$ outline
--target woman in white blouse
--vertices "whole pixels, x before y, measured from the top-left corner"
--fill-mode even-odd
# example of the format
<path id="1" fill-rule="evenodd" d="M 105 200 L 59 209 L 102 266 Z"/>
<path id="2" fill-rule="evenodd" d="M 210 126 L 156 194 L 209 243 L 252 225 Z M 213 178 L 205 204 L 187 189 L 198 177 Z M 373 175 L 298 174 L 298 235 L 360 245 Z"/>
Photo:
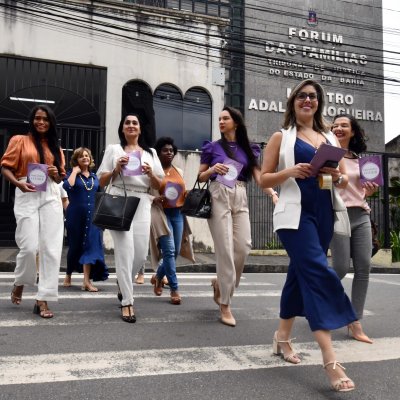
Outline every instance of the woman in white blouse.
<path id="1" fill-rule="evenodd" d="M 148 147 L 142 133 L 139 117 L 131 112 L 121 119 L 118 130 L 120 144 L 112 144 L 107 147 L 101 164 L 97 172 L 102 187 L 109 184 L 112 178 L 111 194 L 124 194 L 123 185 L 120 174 L 129 161 L 129 152 L 140 151 L 141 158 L 142 174 L 134 176 L 123 176 L 128 196 L 135 196 L 141 198 L 129 231 L 110 231 L 114 242 L 114 249 L 116 272 L 120 291 L 122 295 L 121 308 L 121 317 L 126 322 L 132 323 L 136 321 L 133 303 L 132 271 L 137 271 L 147 258 L 149 244 L 150 222 L 150 214 L 152 198 L 149 194 L 149 188 L 158 189 L 164 176 L 163 169 L 155 150 Z"/>

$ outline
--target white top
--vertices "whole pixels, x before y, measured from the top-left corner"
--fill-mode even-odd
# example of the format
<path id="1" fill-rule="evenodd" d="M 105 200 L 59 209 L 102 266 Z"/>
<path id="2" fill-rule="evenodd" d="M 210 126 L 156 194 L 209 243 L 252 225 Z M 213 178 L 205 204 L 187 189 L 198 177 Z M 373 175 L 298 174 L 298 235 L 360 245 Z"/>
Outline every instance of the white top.
<path id="1" fill-rule="evenodd" d="M 60 193 L 60 195 L 61 199 L 66 198 L 68 198 L 68 194 L 67 193 L 63 187 L 63 181 L 61 181 L 58 185 Z"/>
<path id="2" fill-rule="evenodd" d="M 298 229 L 301 213 L 301 192 L 294 177 L 290 177 L 282 183 L 278 202 L 275 206 L 273 214 L 273 218 L 274 232 L 280 229 Z M 294 148 L 297 136 L 297 130 L 295 126 L 287 130 L 282 130 L 282 139 L 280 148 L 278 171 L 295 165 Z M 351 230 L 346 207 L 334 185 L 331 190 L 333 208 L 335 212 L 334 232 L 350 237 Z M 337 146 L 334 134 L 330 131 L 323 134 L 328 141 L 333 145 Z"/>
<path id="3" fill-rule="evenodd" d="M 119 158 L 126 155 L 126 153 L 120 144 L 112 144 L 107 146 L 102 162 L 97 172 L 97 176 L 100 178 L 103 173 L 113 171 L 117 164 Z M 165 175 L 161 163 L 155 150 L 152 148 L 153 157 L 146 151 L 142 152 L 141 160 L 142 164 L 145 162 L 149 164 L 153 171 L 153 174 L 162 179 Z M 137 176 L 125 176 L 123 177 L 126 187 L 133 186 L 140 189 L 150 189 L 150 178 L 144 174 Z M 113 181 L 114 185 L 122 186 L 123 184 L 119 174 Z"/>
<path id="4" fill-rule="evenodd" d="M 368 204 L 365 199 L 365 191 L 361 184 L 360 177 L 359 162 L 358 158 L 351 159 L 347 158 L 344 158 L 346 168 L 346 172 L 349 178 L 348 183 L 345 189 L 337 188 L 347 208 L 348 207 L 358 207 L 362 208 L 368 212 L 370 212 L 370 208 Z"/>

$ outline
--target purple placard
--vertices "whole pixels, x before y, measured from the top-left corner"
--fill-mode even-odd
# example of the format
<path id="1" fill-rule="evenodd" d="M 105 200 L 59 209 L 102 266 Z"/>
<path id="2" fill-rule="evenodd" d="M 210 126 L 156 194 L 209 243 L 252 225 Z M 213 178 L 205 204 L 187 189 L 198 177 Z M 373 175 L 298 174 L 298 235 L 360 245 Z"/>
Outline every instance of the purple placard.
<path id="1" fill-rule="evenodd" d="M 334 162 L 339 162 L 343 157 L 348 150 L 343 148 L 328 144 L 322 143 L 320 147 L 319 147 L 310 163 L 312 167 L 312 176 L 316 176 L 318 172 L 324 165 L 327 161 Z"/>
<path id="2" fill-rule="evenodd" d="M 166 186 L 165 185 L 164 195 L 167 200 L 168 205 L 171 207 L 176 207 L 177 200 L 178 200 L 181 194 L 183 189 L 182 186 L 176 183 L 167 181 Z"/>
<path id="3" fill-rule="evenodd" d="M 229 168 L 228 172 L 224 175 L 217 175 L 216 180 L 217 181 L 231 188 L 235 186 L 237 179 L 244 165 L 240 163 L 235 160 L 228 158 L 226 158 L 223 163 L 225 165 Z"/>
<path id="4" fill-rule="evenodd" d="M 128 165 L 127 163 L 122 170 L 124 176 L 135 176 L 142 175 L 141 155 L 140 151 L 134 151 L 132 152 L 127 154 L 129 157 Z"/>
<path id="5" fill-rule="evenodd" d="M 28 168 L 27 177 L 27 181 L 35 186 L 36 191 L 46 191 L 47 187 L 48 167 L 46 164 L 32 163 L 28 163 L 27 168 Z"/>
<path id="6" fill-rule="evenodd" d="M 373 182 L 379 185 L 379 186 L 383 186 L 382 162 L 381 155 L 373 155 L 369 156 L 365 156 L 359 159 L 360 179 L 361 183 L 368 182 Z"/>

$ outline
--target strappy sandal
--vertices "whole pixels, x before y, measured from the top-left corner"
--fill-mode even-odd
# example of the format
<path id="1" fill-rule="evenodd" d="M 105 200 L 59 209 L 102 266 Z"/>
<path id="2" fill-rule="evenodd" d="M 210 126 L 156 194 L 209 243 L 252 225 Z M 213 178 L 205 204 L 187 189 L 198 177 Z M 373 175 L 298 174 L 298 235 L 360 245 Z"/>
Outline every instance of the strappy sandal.
<path id="1" fill-rule="evenodd" d="M 171 300 L 170 300 L 173 305 L 180 305 L 181 303 L 181 297 L 177 291 L 171 291 L 170 298 L 171 296 Z"/>
<path id="2" fill-rule="evenodd" d="M 213 298 L 215 303 L 219 306 L 220 304 L 220 292 L 217 279 L 215 278 L 211 280 L 211 285 L 213 288 Z"/>
<path id="3" fill-rule="evenodd" d="M 72 280 L 71 275 L 66 274 L 64 278 L 63 285 L 63 287 L 71 287 L 72 285 Z"/>
<path id="4" fill-rule="evenodd" d="M 124 306 L 120 306 L 121 310 L 121 317 L 123 321 L 130 323 L 135 323 L 136 321 L 136 317 L 134 313 L 133 306 L 131 305 L 128 305 Z M 123 309 L 126 309 L 127 307 L 129 311 L 129 315 L 123 315 Z"/>
<path id="5" fill-rule="evenodd" d="M 84 284 L 81 288 L 82 291 L 94 292 L 98 292 L 99 291 L 98 288 L 94 287 L 92 284 Z"/>
<path id="6" fill-rule="evenodd" d="M 332 381 L 330 381 L 332 389 L 338 392 L 346 392 L 351 391 L 355 389 L 354 383 L 351 379 L 346 376 Z M 346 370 L 345 369 L 340 363 L 335 360 L 336 361 L 331 361 L 324 364 L 323 367 L 326 370 L 329 365 L 333 365 L 332 369 L 335 370 L 337 366 L 341 368 L 342 370 Z M 351 387 L 343 387 L 343 384 L 347 382 L 349 382 L 353 384 L 353 386 Z"/>
<path id="7" fill-rule="evenodd" d="M 154 287 L 154 292 L 156 296 L 161 296 L 163 288 L 163 285 L 162 280 L 158 279 L 158 278 L 156 274 L 152 275 L 150 282 Z"/>
<path id="8" fill-rule="evenodd" d="M 282 356 L 286 362 L 288 362 L 294 364 L 299 364 L 301 361 L 298 355 L 294 351 L 292 347 L 292 342 L 295 338 L 290 339 L 286 340 L 278 340 L 278 331 L 276 331 L 273 338 L 273 354 Z M 280 343 L 284 343 L 288 344 L 289 347 L 291 352 L 290 353 L 285 355 L 281 348 Z"/>
<path id="9" fill-rule="evenodd" d="M 33 311 L 33 314 L 37 314 L 38 315 L 42 318 L 47 319 L 52 318 L 54 315 L 49 309 L 46 301 L 36 301 Z"/>
<path id="10" fill-rule="evenodd" d="M 24 287 L 24 285 L 15 285 L 15 283 L 11 292 L 11 301 L 13 304 L 20 305 L 22 300 L 22 295 Z"/>

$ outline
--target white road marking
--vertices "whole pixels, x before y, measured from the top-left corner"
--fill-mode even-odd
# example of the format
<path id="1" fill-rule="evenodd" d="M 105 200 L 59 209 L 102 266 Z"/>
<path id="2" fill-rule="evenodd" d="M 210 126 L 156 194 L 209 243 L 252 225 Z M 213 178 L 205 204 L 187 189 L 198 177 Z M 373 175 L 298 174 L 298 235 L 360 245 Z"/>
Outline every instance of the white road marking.
<path id="1" fill-rule="evenodd" d="M 396 282 L 395 279 L 399 277 L 400 277 L 400 274 L 370 274 L 369 280 L 370 282 L 379 283 L 384 283 L 384 284 L 400 286 L 400 281 Z M 354 273 L 349 273 L 347 274 L 346 274 L 345 278 L 349 279 L 353 279 L 354 277 Z M 381 277 L 379 278 L 376 277 Z"/>
<path id="2" fill-rule="evenodd" d="M 86 299 L 103 299 L 116 298 L 116 293 L 105 293 L 101 292 L 91 293 L 87 292 L 71 293 L 63 291 L 59 293 L 58 299 L 79 299 L 77 298 Z M 281 290 L 253 291 L 246 291 L 241 292 L 237 291 L 235 293 L 235 298 L 240 297 L 277 297 L 281 295 Z M 180 290 L 179 292 L 182 297 L 201 298 L 212 297 L 212 294 L 209 290 L 205 291 L 190 291 Z M 153 292 L 149 290 L 147 293 L 134 292 L 134 298 L 154 298 L 155 296 Z M 30 300 L 35 299 L 36 295 L 32 293 L 23 293 L 23 302 L 25 299 Z M 6 295 L 1 295 L 0 300 L 9 300 L 11 295 L 7 293 Z"/>
<path id="3" fill-rule="evenodd" d="M 250 346 L 234 346 L 193 348 L 161 349 L 149 349 L 137 351 L 123 351 L 32 355 L 34 356 L 16 356 L 0 357 L 0 385 L 35 384 L 40 383 L 106 379 L 206 372 L 250 370 L 283 367 L 300 368 L 305 365 L 321 365 L 321 354 L 315 342 L 311 343 L 296 343 L 296 348 L 303 360 L 300 365 L 295 365 L 284 362 L 281 358 L 272 355 L 271 346 L 260 345 Z M 400 359 L 400 338 L 384 338 L 376 339 L 372 347 L 355 341 L 341 341 L 334 344 L 338 359 L 344 363 L 357 362 L 368 362 L 387 360 Z M 351 378 L 351 366 L 348 366 L 347 372 Z"/>

